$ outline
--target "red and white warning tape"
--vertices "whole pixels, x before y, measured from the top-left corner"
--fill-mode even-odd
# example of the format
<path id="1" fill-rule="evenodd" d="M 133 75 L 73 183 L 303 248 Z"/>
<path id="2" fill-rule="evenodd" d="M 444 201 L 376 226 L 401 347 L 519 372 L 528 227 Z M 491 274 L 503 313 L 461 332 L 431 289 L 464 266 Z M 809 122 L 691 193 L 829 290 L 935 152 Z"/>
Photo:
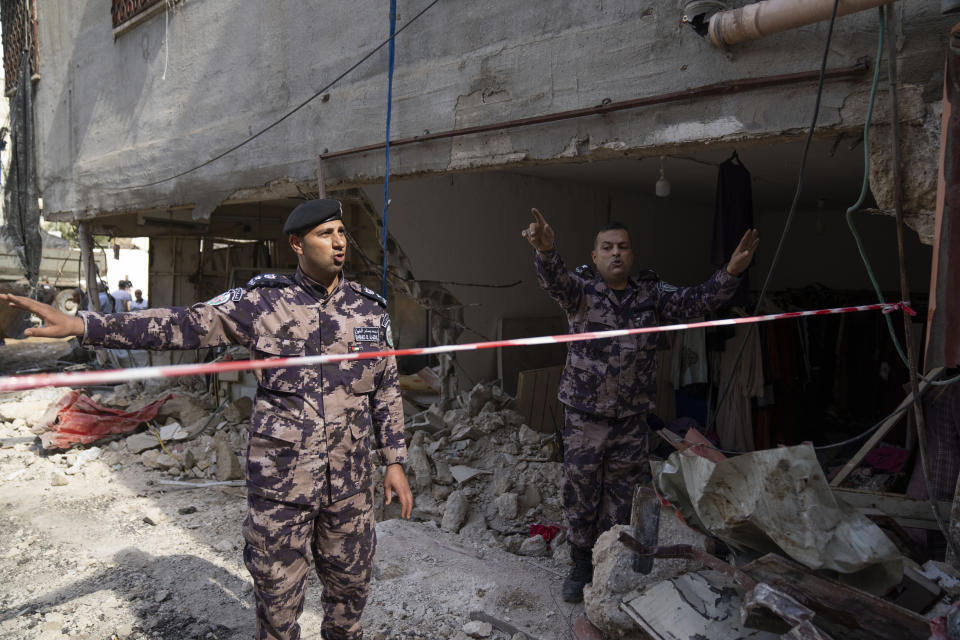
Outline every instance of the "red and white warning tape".
<path id="1" fill-rule="evenodd" d="M 42 387 L 83 386 L 126 382 L 145 379 L 199 375 L 230 371 L 243 371 L 298 366 L 310 366 L 350 360 L 371 359 L 392 356 L 424 355 L 506 347 L 540 345 L 613 338 L 625 336 L 700 328 L 764 322 L 782 319 L 879 310 L 888 313 L 901 309 L 910 315 L 917 315 L 907 302 L 898 302 L 796 312 L 668 325 L 504 340 L 369 352 L 252 360 L 222 361 L 209 363 L 63 373 L 51 373 L 0 377 L 0 392 L 25 390 Z"/>

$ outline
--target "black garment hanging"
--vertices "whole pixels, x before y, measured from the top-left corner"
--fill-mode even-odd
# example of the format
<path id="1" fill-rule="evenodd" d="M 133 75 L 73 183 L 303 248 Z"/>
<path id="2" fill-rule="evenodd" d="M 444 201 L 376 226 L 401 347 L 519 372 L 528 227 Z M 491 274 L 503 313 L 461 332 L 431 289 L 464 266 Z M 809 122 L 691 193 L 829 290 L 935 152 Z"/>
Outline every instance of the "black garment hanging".
<path id="1" fill-rule="evenodd" d="M 719 165 L 716 195 L 711 254 L 711 262 L 719 268 L 727 264 L 733 251 L 746 231 L 753 228 L 752 191 L 751 176 L 735 150 L 731 157 Z M 730 304 L 746 306 L 749 289 L 748 272 L 742 275 L 742 281 Z"/>

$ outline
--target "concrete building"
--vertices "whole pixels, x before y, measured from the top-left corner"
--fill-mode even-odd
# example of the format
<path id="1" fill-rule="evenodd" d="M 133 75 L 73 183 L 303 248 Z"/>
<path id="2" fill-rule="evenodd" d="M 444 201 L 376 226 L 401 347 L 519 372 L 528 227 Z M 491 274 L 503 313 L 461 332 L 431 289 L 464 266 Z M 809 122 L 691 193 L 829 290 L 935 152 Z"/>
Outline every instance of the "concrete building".
<path id="1" fill-rule="evenodd" d="M 752 173 L 755 221 L 763 238 L 753 287 L 769 266 L 795 190 L 804 134 L 810 125 L 828 24 L 823 21 L 721 49 L 681 19 L 700 2 L 556 1 L 534 3 L 409 0 L 398 4 L 391 138 L 398 140 L 481 126 L 482 132 L 393 145 L 390 160 L 392 307 L 401 346 L 424 344 L 429 316 L 436 342 L 446 336 L 468 341 L 553 326 L 558 310 L 536 286 L 530 249 L 518 234 L 536 205 L 556 228 L 567 263 L 588 262 L 593 230 L 611 218 L 631 228 L 639 261 L 679 285 L 707 278 L 717 166 L 735 150 Z M 81 0 L 35 3 L 38 64 L 34 101 L 37 166 L 46 219 L 81 222 L 96 233 L 151 237 L 150 304 L 188 304 L 241 282 L 257 271 L 289 267 L 293 262 L 279 231 L 284 216 L 299 200 L 318 193 L 318 165 L 326 193 L 344 198 L 357 241 L 350 267 L 376 286 L 380 257 L 378 220 L 383 204 L 384 151 L 352 151 L 384 140 L 387 99 L 387 49 L 381 49 L 343 77 L 338 77 L 388 37 L 386 2 L 321 3 L 304 0 L 239 3 L 220 0 Z M 845 291 L 871 288 L 842 215 L 859 194 L 864 167 L 862 133 L 877 46 L 878 12 L 874 9 L 836 18 L 819 114 L 796 218 L 771 285 L 774 290 L 817 283 Z M 906 240 L 910 285 L 921 299 L 929 288 L 933 210 L 945 50 L 952 19 L 933 2 L 896 2 L 891 6 L 905 156 L 907 215 L 915 230 Z M 871 159 L 874 212 L 890 212 L 887 71 L 882 62 Z M 862 232 L 884 290 L 899 291 L 894 222 L 889 216 L 860 214 Z M 495 353 L 460 355 L 463 371 L 474 381 L 499 376 Z M 510 367 L 523 369 L 550 359 L 531 350 Z M 673 188 L 668 199 L 653 195 L 661 169 Z M 33 4 L 34 0 L 3 0 L 4 20 L 13 5 Z M 532 126 L 521 119 L 560 113 Z"/>

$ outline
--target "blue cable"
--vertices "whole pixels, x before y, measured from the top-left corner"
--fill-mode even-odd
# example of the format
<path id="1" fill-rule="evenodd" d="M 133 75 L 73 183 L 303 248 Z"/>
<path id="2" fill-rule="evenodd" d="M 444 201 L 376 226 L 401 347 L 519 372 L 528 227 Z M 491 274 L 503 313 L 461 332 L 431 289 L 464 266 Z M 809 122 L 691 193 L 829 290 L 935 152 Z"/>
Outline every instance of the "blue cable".
<path id="1" fill-rule="evenodd" d="M 382 295 L 385 299 L 387 295 L 388 235 L 389 180 L 390 170 L 390 136 L 392 105 L 392 90 L 395 61 L 395 56 L 396 0 L 390 0 L 390 11 L 389 15 L 390 35 L 388 50 L 388 87 L 386 116 L 384 190 L 384 200 L 382 214 L 382 239 L 383 259 L 382 282 Z"/>

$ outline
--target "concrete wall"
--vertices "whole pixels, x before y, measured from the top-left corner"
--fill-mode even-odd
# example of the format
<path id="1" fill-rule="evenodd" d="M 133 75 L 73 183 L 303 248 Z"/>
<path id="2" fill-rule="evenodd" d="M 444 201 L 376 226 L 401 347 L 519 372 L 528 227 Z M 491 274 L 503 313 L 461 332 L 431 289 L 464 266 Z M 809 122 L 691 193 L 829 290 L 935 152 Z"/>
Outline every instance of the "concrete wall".
<path id="1" fill-rule="evenodd" d="M 329 100 L 316 100 L 276 128 L 232 154 L 186 176 L 154 186 L 133 188 L 190 169 L 278 119 L 360 58 L 387 35 L 386 4 L 373 0 L 322 3 L 299 0 L 236 3 L 225 0 L 188 0 L 118 36 L 112 32 L 109 3 L 103 0 L 38 3 L 40 75 L 35 99 L 41 188 L 49 218 L 57 219 L 179 205 L 195 205 L 197 217 L 204 217 L 225 197 L 263 199 L 267 187 L 315 181 L 316 154 L 380 141 L 383 136 L 386 88 L 385 49 L 329 91 Z M 536 2 L 445 0 L 398 37 L 393 135 L 401 137 L 565 110 L 745 78 L 818 69 L 826 28 L 823 23 L 747 44 L 726 55 L 680 24 L 677 2 L 638 3 L 631 0 L 555 0 Z M 808 83 L 635 110 L 524 129 L 398 148 L 391 165 L 398 175 L 569 158 L 597 157 L 708 142 L 795 134 L 808 124 L 812 85 Z M 950 18 L 940 17 L 936 2 L 900 2 L 894 6 L 902 22 L 899 46 L 903 81 L 936 96 Z M 842 67 L 873 56 L 876 14 L 867 12 L 839 19 L 829 66 Z M 825 93 L 821 126 L 845 130 L 859 127 L 867 79 L 829 81 Z M 330 182 L 371 181 L 383 175 L 382 152 L 329 162 Z M 400 27 L 427 4 L 425 0 L 400 2 Z"/>
<path id="2" fill-rule="evenodd" d="M 638 267 L 651 267 L 672 284 L 691 285 L 705 280 L 715 269 L 709 262 L 713 215 L 712 201 L 700 199 L 660 199 L 620 189 L 603 188 L 570 181 L 560 182 L 506 172 L 493 172 L 391 181 L 391 231 L 407 253 L 417 278 L 485 284 L 509 283 L 522 278 L 522 285 L 505 289 L 452 286 L 448 287 L 467 306 L 464 322 L 484 337 L 496 337 L 498 318 L 557 316 L 560 308 L 537 286 L 531 247 L 519 234 L 531 219 L 528 208 L 536 206 L 555 229 L 561 254 L 570 268 L 589 261 L 594 233 L 610 217 L 630 227 Z M 774 291 L 820 283 L 834 289 L 867 290 L 871 287 L 840 209 L 799 209 L 770 289 Z M 857 221 L 882 289 L 899 292 L 894 220 L 884 216 L 858 214 Z M 750 284 L 757 290 L 770 266 L 783 225 L 789 200 L 784 207 L 755 210 L 755 222 L 762 239 Z M 913 290 L 923 295 L 928 287 L 931 251 L 908 233 L 908 270 Z M 458 354 L 471 377 L 477 380 L 496 377 L 495 353 L 491 350 Z M 373 202 L 382 194 L 376 186 L 366 189 Z M 481 339 L 477 334 L 465 333 L 460 341 L 471 342 Z"/>

